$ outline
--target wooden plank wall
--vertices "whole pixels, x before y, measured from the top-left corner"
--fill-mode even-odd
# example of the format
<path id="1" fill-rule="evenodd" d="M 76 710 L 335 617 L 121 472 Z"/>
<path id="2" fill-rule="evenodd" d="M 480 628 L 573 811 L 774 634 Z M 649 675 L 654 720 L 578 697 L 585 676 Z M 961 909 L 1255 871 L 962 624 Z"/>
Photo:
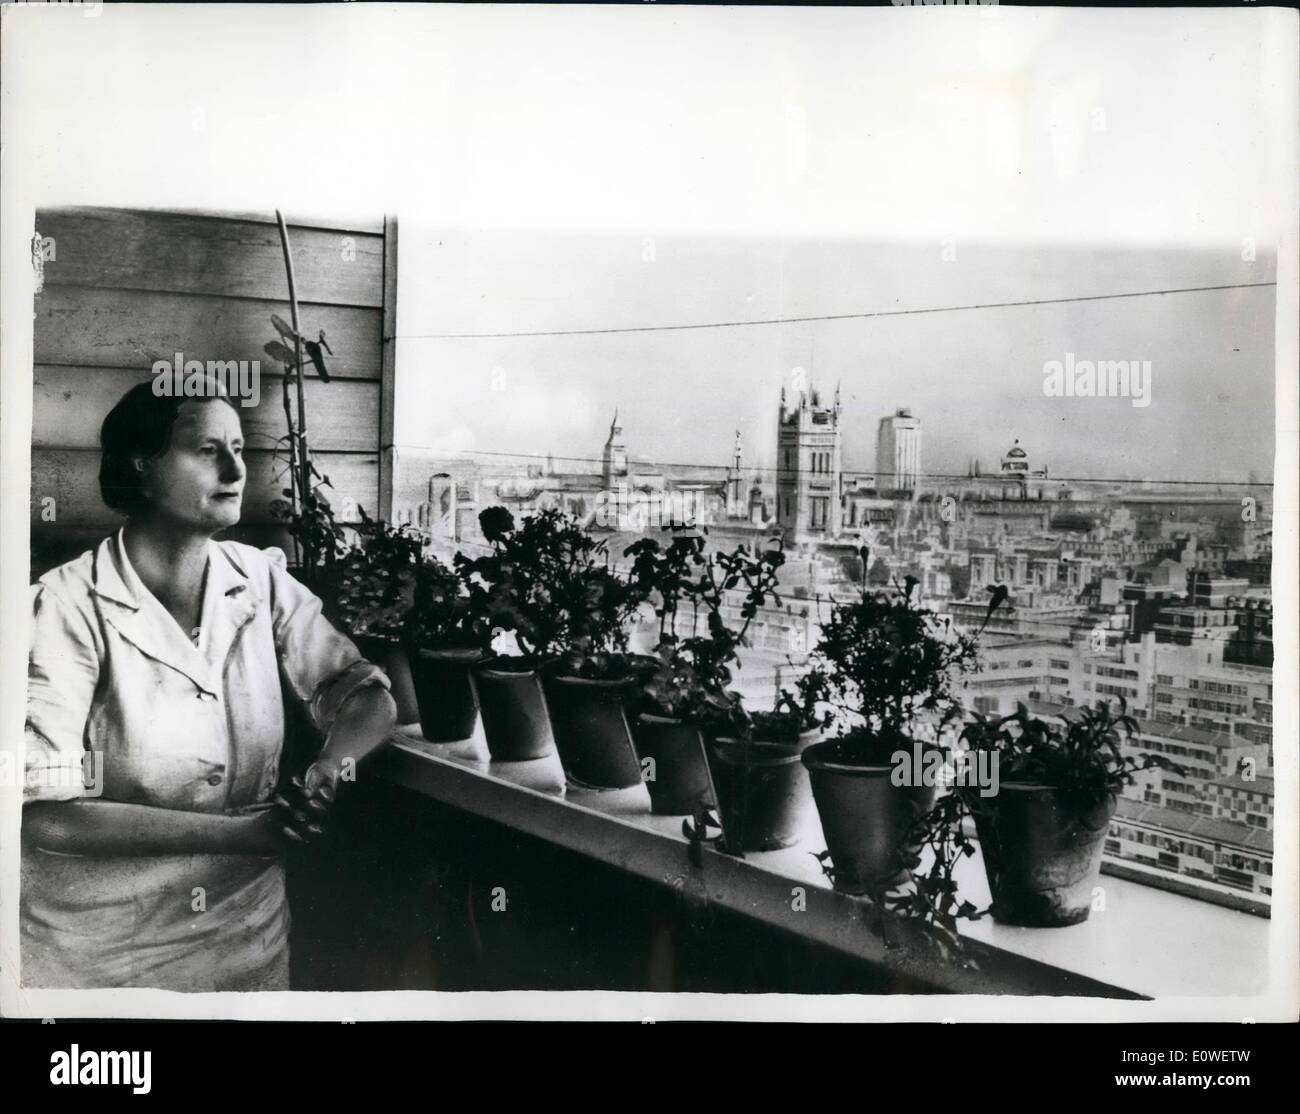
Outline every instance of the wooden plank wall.
<path id="1" fill-rule="evenodd" d="M 257 407 L 241 407 L 249 470 L 241 524 L 229 536 L 258 544 L 288 544 L 287 536 L 271 515 L 270 506 L 285 484 L 270 450 L 285 430 L 278 365 L 263 352 L 263 344 L 278 337 L 269 316 L 290 317 L 282 250 L 273 213 L 223 214 L 64 207 L 37 212 L 37 235 L 52 241 L 54 258 L 44 263 L 44 287 L 35 299 L 31 525 L 33 577 L 80 552 L 117 528 L 122 520 L 102 503 L 98 489 L 99 427 L 108 410 L 133 383 L 150 378 L 152 363 L 183 353 L 186 359 L 261 361 L 261 397 Z M 310 376 L 306 393 L 308 427 L 317 465 L 331 480 L 336 508 L 350 498 L 372 515 L 391 519 L 391 477 L 393 367 L 390 355 L 396 308 L 396 222 L 391 219 L 341 225 L 288 217 L 303 329 L 312 338 L 323 328 L 333 351 L 328 385 Z"/>

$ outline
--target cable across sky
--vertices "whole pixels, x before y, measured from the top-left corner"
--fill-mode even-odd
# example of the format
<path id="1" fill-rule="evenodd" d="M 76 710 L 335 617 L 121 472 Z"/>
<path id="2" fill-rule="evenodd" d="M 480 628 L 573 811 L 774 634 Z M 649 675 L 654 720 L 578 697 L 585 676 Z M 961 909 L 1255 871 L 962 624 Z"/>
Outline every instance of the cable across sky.
<path id="1" fill-rule="evenodd" d="M 396 340 L 452 340 L 530 338 L 641 333 L 751 327 L 839 321 L 901 316 L 1090 302 L 1203 292 L 1275 287 L 1277 282 L 1260 282 L 1201 286 L 985 303 L 868 311 L 836 314 L 808 315 L 744 320 L 574 329 L 432 334 L 397 334 Z"/>

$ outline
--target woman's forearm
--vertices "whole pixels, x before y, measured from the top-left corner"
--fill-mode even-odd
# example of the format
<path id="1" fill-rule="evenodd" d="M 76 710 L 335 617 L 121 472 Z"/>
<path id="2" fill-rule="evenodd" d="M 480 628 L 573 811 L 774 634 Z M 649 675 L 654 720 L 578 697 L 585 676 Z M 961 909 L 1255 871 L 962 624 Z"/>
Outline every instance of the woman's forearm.
<path id="1" fill-rule="evenodd" d="M 23 809 L 23 837 L 39 850 L 86 857 L 187 854 L 232 854 L 262 856 L 276 856 L 282 847 L 266 812 L 237 816 L 186 811 L 95 799 L 60 802 L 36 802 Z"/>
<path id="2" fill-rule="evenodd" d="M 341 707 L 332 725 L 320 754 L 320 760 L 341 766 L 350 758 L 353 766 L 383 743 L 392 732 L 396 722 L 396 706 L 388 691 L 379 686 L 371 685 L 357 690 Z"/>

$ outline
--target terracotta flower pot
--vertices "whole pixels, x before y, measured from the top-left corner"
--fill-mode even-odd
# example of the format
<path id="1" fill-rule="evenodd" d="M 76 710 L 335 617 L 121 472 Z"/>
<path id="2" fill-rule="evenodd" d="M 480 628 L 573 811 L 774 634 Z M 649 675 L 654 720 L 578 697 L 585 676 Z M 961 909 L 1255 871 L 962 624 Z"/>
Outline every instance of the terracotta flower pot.
<path id="1" fill-rule="evenodd" d="M 354 643 L 365 658 L 382 669 L 389 678 L 391 686 L 390 693 L 397 706 L 397 723 L 403 726 L 419 722 L 420 714 L 407 651 L 401 643 L 373 635 L 362 634 L 354 637 Z"/>
<path id="2" fill-rule="evenodd" d="M 797 742 L 776 743 L 719 737 L 712 745 L 713 774 L 725 838 L 729 845 L 747 851 L 768 851 L 790 846 L 797 841 L 814 806 L 808 775 L 801 761 L 801 749 Z"/>
<path id="3" fill-rule="evenodd" d="M 643 713 L 636 718 L 633 734 L 637 754 L 642 764 L 642 771 L 651 799 L 652 813 L 668 815 L 691 815 L 701 801 L 711 807 L 715 802 L 703 737 L 699 728 L 676 719 Z"/>
<path id="4" fill-rule="evenodd" d="M 549 676 L 544 684 L 556 748 L 567 776 L 578 785 L 591 788 L 621 789 L 637 785 L 642 780 L 640 763 L 633 743 L 627 709 L 639 690 L 635 678 L 620 680 L 593 680 L 563 676 Z"/>
<path id="5" fill-rule="evenodd" d="M 1073 802 L 1051 787 L 1018 783 L 1003 783 L 998 794 L 992 798 L 966 797 L 975 821 L 993 902 L 991 915 L 1001 923 L 1040 927 L 1056 927 L 1080 923 L 1088 918 L 1099 877 L 1104 841 L 1117 803 L 1112 795 L 1094 804 Z"/>
<path id="6" fill-rule="evenodd" d="M 486 741 L 492 759 L 499 761 L 522 761 L 543 758 L 554 751 L 554 743 L 541 676 L 535 664 L 525 659 L 496 657 L 479 663 L 471 669 Z"/>
<path id="7" fill-rule="evenodd" d="M 483 659 L 483 653 L 475 649 L 422 649 L 417 651 L 410 662 L 422 731 L 426 739 L 439 743 L 459 741 L 472 737 L 478 716 L 478 703 L 470 676 L 471 667 Z"/>
<path id="8" fill-rule="evenodd" d="M 841 892 L 861 894 L 878 887 L 887 888 L 907 878 L 906 856 L 919 845 L 909 843 L 909 835 L 918 819 L 932 808 L 937 794 L 935 786 L 891 784 L 892 767 L 886 758 L 862 760 L 849 738 L 817 743 L 803 752 L 802 763 L 807 767 L 833 870 L 833 886 Z"/>

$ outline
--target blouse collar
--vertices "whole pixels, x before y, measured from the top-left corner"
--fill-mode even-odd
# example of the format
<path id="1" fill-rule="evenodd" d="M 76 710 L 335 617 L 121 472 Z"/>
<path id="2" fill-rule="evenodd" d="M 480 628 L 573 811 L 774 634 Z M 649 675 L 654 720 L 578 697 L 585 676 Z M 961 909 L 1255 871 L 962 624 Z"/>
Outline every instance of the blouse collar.
<path id="1" fill-rule="evenodd" d="M 203 634 L 201 647 L 195 645 L 140 579 L 128 559 L 122 528 L 116 534 L 100 543 L 94 562 L 94 591 L 97 596 L 117 606 L 104 609 L 105 618 L 127 639 L 148 655 L 182 672 L 204 691 L 216 693 L 220 688 L 220 675 L 234 638 L 254 613 L 260 596 L 255 592 L 246 572 L 224 546 L 210 540 L 200 624 Z"/>

